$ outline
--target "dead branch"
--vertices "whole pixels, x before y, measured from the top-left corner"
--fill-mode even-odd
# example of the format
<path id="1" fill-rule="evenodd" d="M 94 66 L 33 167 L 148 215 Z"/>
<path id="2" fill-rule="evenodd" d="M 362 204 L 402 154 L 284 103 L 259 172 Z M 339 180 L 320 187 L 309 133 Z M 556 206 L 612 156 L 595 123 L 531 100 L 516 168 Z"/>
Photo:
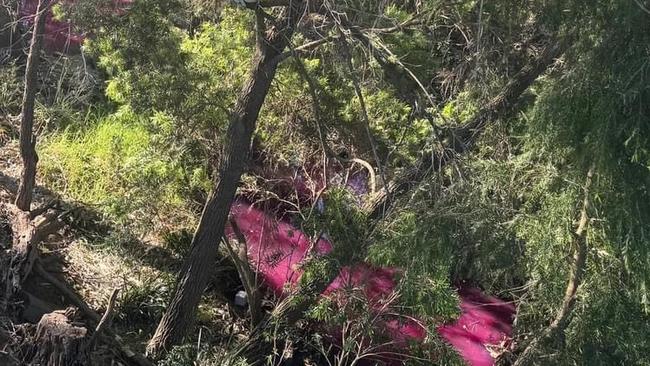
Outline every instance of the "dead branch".
<path id="1" fill-rule="evenodd" d="M 291 57 L 303 57 L 308 54 L 322 45 L 331 42 L 337 38 L 329 36 L 310 42 L 306 43 L 300 46 L 296 47 L 291 50 L 284 52 L 276 57 L 272 62 L 279 63 Z"/>
<path id="2" fill-rule="evenodd" d="M 354 68 L 352 64 L 352 58 L 349 47 L 342 30 L 341 31 L 341 44 L 345 61 L 350 73 L 350 77 L 353 83 L 356 96 L 359 100 L 361 111 L 361 115 L 364 123 L 364 127 L 369 141 L 374 159 L 378 169 L 382 185 L 382 189 L 387 189 L 387 182 L 384 169 L 382 167 L 381 161 L 379 157 L 374 137 L 370 129 L 370 122 L 366 106 L 364 97 L 357 78 L 356 77 Z"/>
<path id="3" fill-rule="evenodd" d="M 238 226 L 235 220 L 231 218 L 229 221 L 231 227 L 239 244 L 239 249 L 237 254 L 226 237 L 224 239 L 226 248 L 235 265 L 237 271 L 248 296 L 248 302 L 251 315 L 251 325 L 253 329 L 261 322 L 262 318 L 261 300 L 259 285 L 257 282 L 257 277 L 248 260 L 248 251 L 245 237 Z"/>
<path id="4" fill-rule="evenodd" d="M 362 166 L 368 171 L 369 177 L 369 184 L 371 191 L 372 194 L 375 194 L 377 191 L 376 182 L 376 178 L 374 169 L 371 164 L 364 160 L 359 158 L 353 158 L 348 160 L 351 161 L 349 162 L 356 163 Z"/>
<path id="5" fill-rule="evenodd" d="M 53 207 L 57 204 L 57 200 L 51 200 L 46 203 L 35 209 L 31 210 L 29 215 L 31 219 L 35 219 L 38 216 L 43 214 Z"/>
<path id="6" fill-rule="evenodd" d="M 6 311 L 13 298 L 21 292 L 23 282 L 29 277 L 33 267 L 39 256 L 38 251 L 38 245 L 50 234 L 57 232 L 63 225 L 56 211 L 49 211 L 32 218 L 32 214 L 14 205 L 4 204 L 3 210 L 7 216 L 13 235 L 13 242 L 11 248 L 0 252 L 0 261 L 3 265 L 0 280 L 2 288 L 3 300 L 0 304 L 0 311 Z"/>
<path id="7" fill-rule="evenodd" d="M 318 85 L 308 73 L 304 65 L 302 60 L 295 51 L 297 49 L 291 49 L 291 51 L 298 67 L 298 71 L 302 77 L 308 84 L 308 88 L 312 102 L 312 106 L 315 116 L 316 125 L 320 144 L 321 146 L 323 162 L 323 180 L 326 187 L 328 182 L 327 165 L 328 165 L 327 156 L 335 156 L 327 143 L 327 132 L 325 129 L 325 124 L 323 120 L 323 115 L 322 110 L 318 96 Z"/>
<path id="8" fill-rule="evenodd" d="M 94 347 L 95 342 L 99 335 L 101 335 L 103 331 L 109 327 L 111 323 L 114 309 L 117 297 L 119 293 L 119 289 L 117 288 L 113 290 L 113 291 L 110 297 L 108 305 L 104 314 L 97 325 L 93 334 L 89 342 L 89 347 Z"/>

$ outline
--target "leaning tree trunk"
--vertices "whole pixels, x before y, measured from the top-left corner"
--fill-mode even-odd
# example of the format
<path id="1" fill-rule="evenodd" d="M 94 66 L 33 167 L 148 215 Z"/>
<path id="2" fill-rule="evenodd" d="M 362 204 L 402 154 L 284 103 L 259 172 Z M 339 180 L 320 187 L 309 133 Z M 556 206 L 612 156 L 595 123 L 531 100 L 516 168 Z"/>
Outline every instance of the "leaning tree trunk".
<path id="1" fill-rule="evenodd" d="M 147 347 L 147 354 L 155 358 L 161 355 L 171 346 L 180 342 L 193 322 L 198 305 L 216 260 L 218 243 L 223 236 L 232 201 L 248 158 L 249 148 L 259 113 L 276 72 L 280 54 L 288 44 L 294 32 L 295 25 L 302 13 L 302 1 L 294 1 L 282 14 L 282 21 L 263 34 L 263 15 L 258 12 L 258 39 L 251 72 L 248 79 L 240 93 L 231 118 L 227 134 L 223 154 L 218 165 L 219 181 L 205 204 L 201 218 L 193 239 L 191 251 L 181 270 L 179 279 L 172 299 Z"/>
<path id="2" fill-rule="evenodd" d="M 31 44 L 25 71 L 25 81 L 22 105 L 20 132 L 20 151 L 23 167 L 18 193 L 14 204 L 20 209 L 24 211 L 29 211 L 32 199 L 32 194 L 35 182 L 36 170 L 36 166 L 38 158 L 35 148 L 35 138 L 33 134 L 34 108 L 37 89 L 37 76 L 40 58 L 40 53 L 42 46 L 43 33 L 46 15 L 50 0 L 40 0 L 37 8 L 37 12 L 34 21 L 34 27 Z"/>

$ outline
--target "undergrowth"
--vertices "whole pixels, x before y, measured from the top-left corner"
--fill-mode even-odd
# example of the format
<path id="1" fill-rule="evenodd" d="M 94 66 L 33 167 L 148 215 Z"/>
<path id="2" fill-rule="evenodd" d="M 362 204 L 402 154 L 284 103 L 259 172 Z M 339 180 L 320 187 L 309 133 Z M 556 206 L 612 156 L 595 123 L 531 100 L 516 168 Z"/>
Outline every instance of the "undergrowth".
<path id="1" fill-rule="evenodd" d="M 197 174 L 192 167 L 186 166 L 156 141 L 156 136 L 147 127 L 147 119 L 124 107 L 113 114 L 88 122 L 89 128 L 76 131 L 69 130 L 49 135 L 41 145 L 40 153 L 43 157 L 40 170 L 45 184 L 61 193 L 65 197 L 94 207 L 115 224 L 127 226 L 142 234 L 152 232 L 162 227 L 177 227 L 193 223 L 192 207 L 187 202 L 187 195 L 193 190 L 201 190 L 207 184 L 205 175 Z"/>

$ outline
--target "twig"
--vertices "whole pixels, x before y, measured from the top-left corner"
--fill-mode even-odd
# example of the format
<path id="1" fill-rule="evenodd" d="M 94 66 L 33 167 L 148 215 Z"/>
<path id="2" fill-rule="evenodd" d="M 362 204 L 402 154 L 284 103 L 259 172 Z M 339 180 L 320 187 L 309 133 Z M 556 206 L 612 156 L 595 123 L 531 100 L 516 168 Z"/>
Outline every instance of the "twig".
<path id="1" fill-rule="evenodd" d="M 274 62 L 279 63 L 285 60 L 290 57 L 302 56 L 324 44 L 325 44 L 335 39 L 334 37 L 328 36 L 302 45 L 294 48 L 288 51 L 284 52 L 279 55 L 275 57 Z"/>
<path id="2" fill-rule="evenodd" d="M 33 219 L 49 210 L 50 208 L 54 207 L 57 202 L 55 199 L 49 201 L 41 206 L 30 211 L 29 215 L 31 219 Z"/>
<path id="3" fill-rule="evenodd" d="M 371 193 L 373 194 L 377 191 L 376 182 L 376 178 L 374 170 L 371 164 L 364 160 L 359 158 L 354 158 L 350 159 L 341 159 L 344 160 L 348 160 L 353 163 L 356 163 L 362 166 L 368 171 L 369 177 L 369 184 L 371 189 Z"/>
<path id="4" fill-rule="evenodd" d="M 89 342 L 89 347 L 93 347 L 95 341 L 102 332 L 108 327 L 109 327 L 112 320 L 113 314 L 114 309 L 117 297 L 119 293 L 119 288 L 115 288 L 112 293 L 110 297 L 109 302 L 107 308 L 99 322 Z"/>
<path id="5" fill-rule="evenodd" d="M 370 130 L 370 122 L 364 98 L 358 80 L 355 75 L 355 71 L 353 67 L 349 47 L 342 30 L 340 30 L 341 34 L 341 42 L 343 49 L 345 60 L 349 69 L 351 81 L 352 80 L 356 96 L 359 100 L 361 111 L 361 115 L 364 121 L 364 127 L 371 146 L 372 153 L 378 168 L 382 184 L 383 189 L 387 189 L 388 187 L 383 167 L 379 158 L 376 145 L 371 131 Z"/>
<path id="6" fill-rule="evenodd" d="M 228 239 L 224 237 L 225 246 L 234 263 L 248 296 L 249 309 L 251 314 L 251 325 L 254 329 L 262 320 L 261 301 L 259 294 L 259 287 L 254 272 L 250 266 L 247 253 L 247 244 L 246 239 L 237 224 L 235 220 L 231 218 L 229 222 L 235 236 L 240 245 L 239 253 L 235 253 L 235 250 L 232 248 Z"/>
<path id="7" fill-rule="evenodd" d="M 289 51 L 292 53 L 298 67 L 299 72 L 308 85 L 308 87 L 312 101 L 312 107 L 314 111 L 316 124 L 320 145 L 321 145 L 323 162 L 323 179 L 324 185 L 326 188 L 328 184 L 327 163 L 327 154 L 333 155 L 329 149 L 326 139 L 327 134 L 324 128 L 325 128 L 323 118 L 322 108 L 321 108 L 317 92 L 318 86 L 308 73 L 302 61 L 296 52 L 299 49 L 292 49 Z"/>

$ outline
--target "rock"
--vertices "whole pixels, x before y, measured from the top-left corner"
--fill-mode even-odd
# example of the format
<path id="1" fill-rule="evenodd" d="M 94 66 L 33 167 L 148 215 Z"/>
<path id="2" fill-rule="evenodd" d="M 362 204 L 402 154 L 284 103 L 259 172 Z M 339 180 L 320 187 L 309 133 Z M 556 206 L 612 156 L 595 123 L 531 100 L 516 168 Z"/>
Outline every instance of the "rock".
<path id="1" fill-rule="evenodd" d="M 248 302 L 247 293 L 244 291 L 239 291 L 235 296 L 235 298 L 234 302 L 236 306 L 244 307 L 247 306 Z"/>

